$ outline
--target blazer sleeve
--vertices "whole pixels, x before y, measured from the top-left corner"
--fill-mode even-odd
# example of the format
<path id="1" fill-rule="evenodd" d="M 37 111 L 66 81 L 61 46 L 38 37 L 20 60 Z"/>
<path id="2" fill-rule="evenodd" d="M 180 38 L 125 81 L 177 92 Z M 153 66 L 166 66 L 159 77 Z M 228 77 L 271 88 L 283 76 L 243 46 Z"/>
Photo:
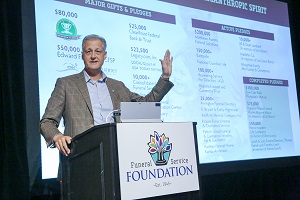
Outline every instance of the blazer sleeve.
<path id="1" fill-rule="evenodd" d="M 65 89 L 63 84 L 61 78 L 58 78 L 56 82 L 55 87 L 48 101 L 47 108 L 46 106 L 45 112 L 40 121 L 40 132 L 45 139 L 47 146 L 51 145 L 53 137 L 57 134 L 62 134 L 58 129 L 59 124 L 61 120 L 62 116 L 65 106 Z"/>
<path id="2" fill-rule="evenodd" d="M 165 95 L 169 92 L 174 85 L 171 81 L 166 81 L 164 80 L 160 77 L 157 83 L 152 89 L 149 94 L 146 95 L 145 98 L 146 101 L 156 101 L 158 102 L 162 100 Z"/>
<path id="3" fill-rule="evenodd" d="M 144 96 L 138 94 L 130 91 L 125 85 L 123 82 L 112 79 L 108 79 L 107 81 L 107 85 L 111 96 L 114 108 L 115 109 L 119 109 L 120 105 L 120 102 L 128 102 L 134 100 L 138 101 L 139 102 L 150 102 L 161 101 L 163 98 L 170 90 L 174 85 L 172 82 L 163 80 L 164 79 L 160 78 L 156 84 L 148 94 Z"/>
<path id="4" fill-rule="evenodd" d="M 130 94 L 132 95 L 131 99 L 134 99 L 139 102 L 145 101 L 143 102 L 158 102 L 162 100 L 165 95 L 169 92 L 174 85 L 172 82 L 163 80 L 162 78 L 159 78 L 158 82 L 156 84 L 148 94 L 144 97 L 139 95 L 135 93 Z"/>

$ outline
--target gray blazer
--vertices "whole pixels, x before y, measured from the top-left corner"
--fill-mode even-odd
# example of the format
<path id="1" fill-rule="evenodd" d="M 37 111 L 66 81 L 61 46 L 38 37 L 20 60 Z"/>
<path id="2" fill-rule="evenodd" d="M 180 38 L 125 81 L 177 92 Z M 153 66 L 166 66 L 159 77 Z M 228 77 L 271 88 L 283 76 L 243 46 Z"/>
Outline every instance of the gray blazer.
<path id="1" fill-rule="evenodd" d="M 49 100 L 43 116 L 40 122 L 40 131 L 45 139 L 48 146 L 50 145 L 54 136 L 60 132 L 57 127 L 58 127 L 61 119 L 63 116 L 65 129 L 63 134 L 73 137 L 94 126 L 94 122 L 91 102 L 83 71 L 80 73 L 61 78 L 58 78 L 53 91 Z M 160 78 L 157 83 L 152 89 L 151 92 L 144 97 L 132 92 L 125 86 L 123 82 L 108 78 L 106 83 L 112 100 L 114 110 L 119 109 L 120 102 L 129 102 L 133 99 L 140 101 L 161 101 L 163 98 L 173 86 L 173 82 L 166 81 Z"/>

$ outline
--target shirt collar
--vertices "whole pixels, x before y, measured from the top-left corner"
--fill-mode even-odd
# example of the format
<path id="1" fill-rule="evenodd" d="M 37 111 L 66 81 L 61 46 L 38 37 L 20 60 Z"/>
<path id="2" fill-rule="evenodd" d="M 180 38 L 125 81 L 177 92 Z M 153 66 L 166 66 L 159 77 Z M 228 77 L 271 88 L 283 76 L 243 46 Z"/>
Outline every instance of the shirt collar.
<path id="1" fill-rule="evenodd" d="M 102 71 L 101 70 L 102 76 L 102 78 L 98 80 L 94 81 L 96 80 L 92 80 L 85 70 L 82 71 L 84 71 L 84 75 L 86 83 L 90 82 L 94 84 L 95 82 L 106 83 L 107 78 L 106 74 Z"/>

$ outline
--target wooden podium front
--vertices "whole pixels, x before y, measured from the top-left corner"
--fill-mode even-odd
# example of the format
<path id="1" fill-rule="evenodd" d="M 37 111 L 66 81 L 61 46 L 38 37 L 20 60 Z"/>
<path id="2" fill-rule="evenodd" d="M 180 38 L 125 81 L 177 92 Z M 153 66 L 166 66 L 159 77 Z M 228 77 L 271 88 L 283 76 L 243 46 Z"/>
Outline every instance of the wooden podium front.
<path id="1" fill-rule="evenodd" d="M 62 190 L 63 199 L 77 200 L 90 199 L 103 199 L 111 200 L 120 199 L 120 189 L 118 180 L 119 180 L 117 149 L 116 128 L 116 124 L 104 124 L 92 128 L 73 138 L 71 145 L 71 152 L 69 156 L 63 158 L 62 165 Z"/>
<path id="2" fill-rule="evenodd" d="M 74 200 L 91 199 L 112 200 L 127 199 L 132 199 L 127 197 L 123 198 L 124 194 L 124 186 L 122 191 L 122 183 L 120 183 L 120 176 L 124 181 L 124 179 L 120 174 L 119 162 L 123 163 L 118 156 L 124 156 L 124 148 L 120 155 L 118 152 L 118 137 L 117 131 L 121 132 L 121 127 L 117 130 L 118 124 L 112 123 L 94 127 L 73 138 L 70 146 L 71 152 L 67 157 L 63 156 L 61 160 L 62 174 L 62 196 L 64 200 L 69 199 Z M 162 195 L 158 195 L 154 197 L 148 195 L 146 199 L 200 199 L 200 190 L 196 191 L 180 192 L 174 194 Z M 125 189 L 125 193 L 135 193 L 139 188 L 134 189 Z M 194 122 L 192 128 L 196 138 L 196 125 Z M 119 138 L 121 138 L 128 133 L 123 131 Z M 142 156 L 150 160 L 151 159 L 150 155 L 146 156 Z M 129 127 L 133 127 L 134 130 L 135 124 L 131 123 Z M 137 126 L 143 127 L 143 124 L 138 123 Z M 154 123 L 150 125 L 150 127 L 156 126 Z M 144 190 L 153 190 L 148 187 Z M 123 138 L 122 141 L 128 140 Z M 125 130 L 129 130 L 126 126 Z M 146 139 L 150 139 L 148 135 Z M 176 153 L 173 153 L 173 158 Z M 174 137 L 170 136 L 172 140 Z M 130 155 L 129 158 L 133 158 Z"/>

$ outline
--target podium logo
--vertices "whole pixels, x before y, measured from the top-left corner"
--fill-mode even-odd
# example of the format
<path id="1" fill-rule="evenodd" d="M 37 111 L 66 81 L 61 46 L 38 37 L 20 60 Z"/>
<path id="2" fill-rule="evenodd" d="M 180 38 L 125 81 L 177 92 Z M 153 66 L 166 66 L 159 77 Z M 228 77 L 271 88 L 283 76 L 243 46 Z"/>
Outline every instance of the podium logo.
<path id="1" fill-rule="evenodd" d="M 81 38 L 79 37 L 81 36 L 77 35 L 77 29 L 75 25 L 71 20 L 64 18 L 58 21 L 56 25 L 56 36 L 64 39 L 71 40 L 77 40 Z"/>
<path id="2" fill-rule="evenodd" d="M 165 134 L 160 135 L 155 131 L 154 130 L 154 135 L 150 135 L 150 141 L 148 144 L 149 148 L 148 151 L 152 158 L 156 166 L 160 166 L 165 165 L 168 163 L 169 158 L 172 148 L 172 143 L 169 143 L 169 138 L 165 136 Z"/>

